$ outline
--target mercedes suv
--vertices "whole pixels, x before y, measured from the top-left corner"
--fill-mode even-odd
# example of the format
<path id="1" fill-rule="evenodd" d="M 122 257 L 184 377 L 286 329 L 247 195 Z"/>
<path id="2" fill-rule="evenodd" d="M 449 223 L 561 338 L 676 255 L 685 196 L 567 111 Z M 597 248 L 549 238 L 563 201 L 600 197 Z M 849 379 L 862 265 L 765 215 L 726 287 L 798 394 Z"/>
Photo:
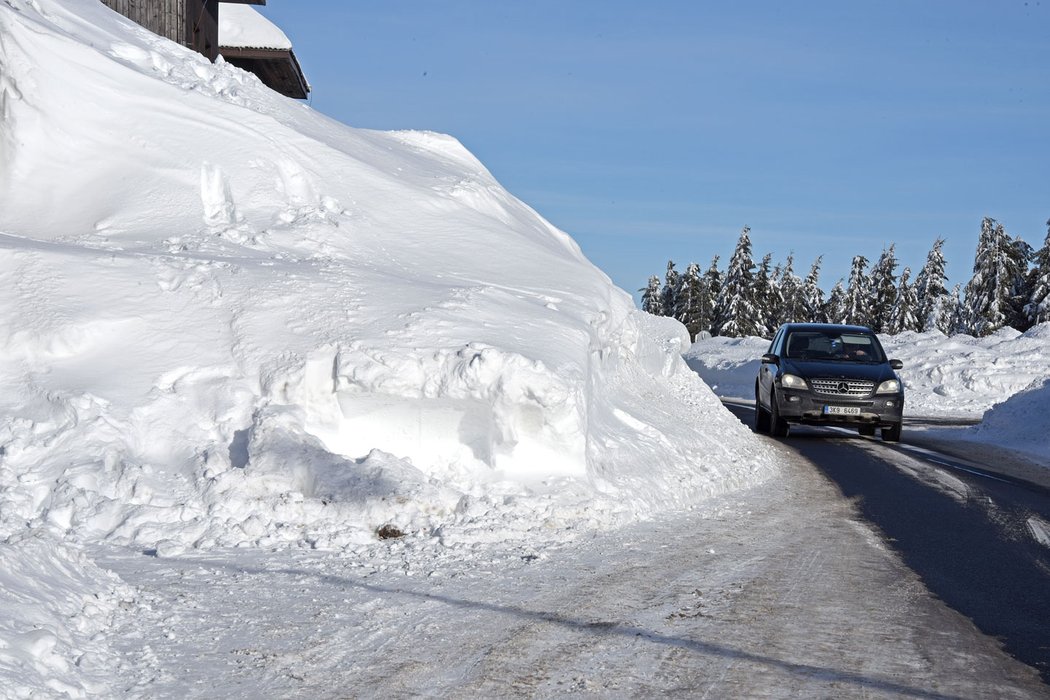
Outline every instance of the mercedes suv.
<path id="1" fill-rule="evenodd" d="M 903 366 L 900 360 L 888 360 L 876 335 L 867 327 L 826 324 L 792 324 L 780 326 L 761 363 L 755 385 L 756 411 L 756 430 L 782 438 L 788 434 L 789 424 L 856 426 L 862 435 L 872 436 L 878 428 L 884 441 L 900 441 L 904 396 L 903 385 L 895 371 Z"/>

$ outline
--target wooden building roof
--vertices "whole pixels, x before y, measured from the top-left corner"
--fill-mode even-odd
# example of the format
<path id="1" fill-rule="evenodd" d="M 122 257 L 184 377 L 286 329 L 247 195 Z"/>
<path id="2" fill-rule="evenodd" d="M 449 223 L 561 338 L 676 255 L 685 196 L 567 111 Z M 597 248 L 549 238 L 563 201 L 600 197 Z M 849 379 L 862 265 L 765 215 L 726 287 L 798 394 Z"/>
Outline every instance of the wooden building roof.
<path id="1" fill-rule="evenodd" d="M 157 34 L 195 50 L 213 61 L 221 54 L 230 63 L 256 74 L 264 84 L 289 97 L 305 99 L 308 95 L 310 87 L 292 50 L 291 44 L 278 28 L 249 7 L 240 8 L 236 5 L 265 5 L 267 0 L 146 0 L 100 0 L 107 6 Z M 227 11 L 252 25 L 244 36 L 284 36 L 280 46 L 246 46 L 236 40 L 229 46 L 222 46 L 220 32 L 221 6 L 228 6 Z"/>
<path id="2" fill-rule="evenodd" d="M 258 75 L 263 82 L 275 90 L 287 96 L 304 100 L 308 95 L 310 88 L 292 49 L 291 43 L 282 31 L 253 8 L 230 6 L 221 11 L 219 26 L 219 51 L 226 61 Z"/>

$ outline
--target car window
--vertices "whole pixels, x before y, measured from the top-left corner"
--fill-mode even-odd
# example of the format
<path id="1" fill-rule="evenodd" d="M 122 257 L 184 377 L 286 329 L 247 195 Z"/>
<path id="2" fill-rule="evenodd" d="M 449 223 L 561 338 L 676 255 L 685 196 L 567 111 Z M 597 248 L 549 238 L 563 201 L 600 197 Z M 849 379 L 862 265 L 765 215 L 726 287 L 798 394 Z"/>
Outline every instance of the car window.
<path id="1" fill-rule="evenodd" d="M 885 362 L 885 357 L 873 335 L 862 333 L 842 333 L 822 331 L 798 331 L 788 334 L 784 356 L 791 359 L 834 361 L 875 362 Z"/>
<path id="2" fill-rule="evenodd" d="M 783 335 L 783 331 L 781 328 L 776 334 L 770 344 L 769 348 L 767 349 L 767 353 L 776 353 L 779 341 Z"/>

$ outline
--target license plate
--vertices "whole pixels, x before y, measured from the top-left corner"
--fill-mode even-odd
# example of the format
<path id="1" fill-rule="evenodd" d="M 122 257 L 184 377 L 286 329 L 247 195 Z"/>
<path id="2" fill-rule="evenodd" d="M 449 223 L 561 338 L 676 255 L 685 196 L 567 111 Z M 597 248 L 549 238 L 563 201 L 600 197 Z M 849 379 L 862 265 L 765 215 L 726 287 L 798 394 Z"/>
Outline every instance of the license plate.
<path id="1" fill-rule="evenodd" d="M 824 406 L 824 414 L 829 415 L 861 415 L 861 407 L 825 406 Z"/>

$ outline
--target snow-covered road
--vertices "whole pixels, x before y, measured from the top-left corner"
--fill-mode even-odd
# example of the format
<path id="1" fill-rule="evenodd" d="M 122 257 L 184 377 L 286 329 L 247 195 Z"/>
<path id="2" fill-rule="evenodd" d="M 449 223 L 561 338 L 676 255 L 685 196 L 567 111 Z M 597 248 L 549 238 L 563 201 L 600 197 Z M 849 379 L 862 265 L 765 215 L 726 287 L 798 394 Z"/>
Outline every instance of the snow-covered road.
<path id="1" fill-rule="evenodd" d="M 856 506 L 788 447 L 781 446 L 782 472 L 778 480 L 688 513 L 644 523 L 549 551 L 488 548 L 484 556 L 443 559 L 435 552 L 397 541 L 369 562 L 349 561 L 333 553 L 235 551 L 167 559 L 101 549 L 98 558 L 141 592 L 119 628 L 128 689 L 132 696 L 329 697 L 602 695 L 720 697 L 1045 697 L 1047 690 L 1032 669 L 1012 659 L 968 620 L 939 601 L 860 518 Z"/>

